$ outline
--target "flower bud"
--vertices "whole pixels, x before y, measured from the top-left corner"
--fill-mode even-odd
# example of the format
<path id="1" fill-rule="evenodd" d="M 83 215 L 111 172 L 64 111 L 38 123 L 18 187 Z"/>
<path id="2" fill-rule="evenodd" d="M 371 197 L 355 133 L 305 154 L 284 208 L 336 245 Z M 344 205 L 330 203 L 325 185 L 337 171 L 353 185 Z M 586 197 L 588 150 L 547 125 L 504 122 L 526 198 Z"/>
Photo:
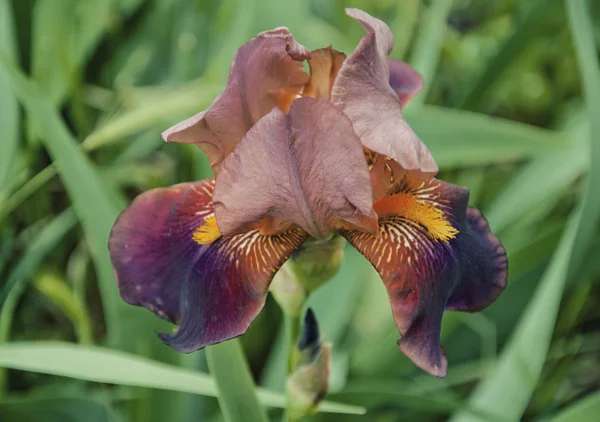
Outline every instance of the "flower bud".
<path id="1" fill-rule="evenodd" d="M 319 402 L 327 395 L 330 361 L 330 345 L 321 343 L 318 325 L 313 312 L 309 307 L 306 316 L 300 339 L 297 346 L 298 354 L 296 365 L 287 382 L 288 408 L 289 416 L 293 420 L 309 414 L 317 413 Z"/>
<path id="2" fill-rule="evenodd" d="M 309 240 L 294 254 L 290 260 L 291 271 L 302 284 L 308 293 L 311 293 L 336 275 L 340 268 L 343 260 L 343 250 L 346 240 L 342 237 L 337 235 L 327 240 Z"/>

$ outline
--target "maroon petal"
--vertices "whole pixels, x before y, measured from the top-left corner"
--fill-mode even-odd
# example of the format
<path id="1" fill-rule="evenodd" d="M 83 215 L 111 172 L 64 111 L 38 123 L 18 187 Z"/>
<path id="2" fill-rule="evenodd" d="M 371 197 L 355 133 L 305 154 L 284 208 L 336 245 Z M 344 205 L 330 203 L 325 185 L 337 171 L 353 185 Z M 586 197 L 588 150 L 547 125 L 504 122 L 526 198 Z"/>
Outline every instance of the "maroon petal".
<path id="1" fill-rule="evenodd" d="M 127 303 L 146 307 L 165 319 L 181 325 L 175 335 L 161 335 L 163 340 L 179 351 L 188 352 L 243 334 L 264 304 L 269 284 L 275 272 L 308 235 L 296 227 L 275 236 L 263 236 L 256 230 L 234 236 L 222 237 L 209 245 L 200 245 L 193 238 L 195 231 L 204 224 L 205 218 L 215 214 L 211 200 L 214 184 L 213 179 L 152 190 L 141 195 L 121 214 L 111 233 L 109 248 L 121 295 Z"/>
<path id="2" fill-rule="evenodd" d="M 308 81 L 308 76 L 304 71 L 302 61 L 311 56 L 306 48 L 297 43 L 287 28 L 280 27 L 276 29 L 262 33 L 242 46 L 237 52 L 233 60 L 226 89 L 208 109 L 174 126 L 163 133 L 165 141 L 197 144 L 209 156 L 213 170 L 217 172 L 221 163 L 232 151 L 245 134 L 260 118 L 268 113 L 276 106 L 286 111 Z"/>
<path id="3" fill-rule="evenodd" d="M 392 49 L 393 39 L 391 32 L 385 23 L 357 9 L 346 9 L 346 14 L 361 23 L 367 33 L 352 54 L 346 59 L 339 72 L 331 93 L 331 99 L 350 119 L 363 145 L 371 150 L 395 160 L 404 170 L 417 171 L 427 175 L 437 175 L 438 168 L 430 152 L 413 131 L 403 117 L 401 111 L 401 103 L 398 95 L 390 85 L 390 76 L 387 57 Z"/>
<path id="4" fill-rule="evenodd" d="M 422 90 L 424 82 L 422 76 L 413 68 L 408 64 L 404 62 L 391 59 L 388 59 L 389 77 L 389 84 L 396 93 L 400 101 L 402 106 L 406 105 L 412 97 Z"/>
<path id="5" fill-rule="evenodd" d="M 374 213 L 369 174 L 362 147 L 347 118 L 328 101 L 304 97 L 295 101 L 287 115 L 277 108 L 259 121 L 247 134 L 233 153 L 224 162 L 217 178 L 214 198 L 217 224 L 222 233 L 229 234 L 245 229 L 248 223 L 258 221 L 267 217 L 296 224 L 317 238 L 326 237 L 346 222 L 368 229 L 376 229 L 376 218 Z"/>
<path id="6" fill-rule="evenodd" d="M 442 316 L 445 309 L 475 310 L 486 306 L 497 298 L 506 284 L 506 257 L 503 248 L 480 217 L 479 212 L 472 209 L 467 210 L 468 190 L 433 179 L 421 181 L 407 177 L 398 192 L 376 204 L 375 209 L 380 216 L 379 238 L 357 230 L 343 231 L 344 236 L 370 261 L 381 276 L 388 292 L 395 322 L 402 336 L 398 343 L 401 349 L 416 365 L 436 376 L 445 376 L 447 363 L 440 344 L 440 332 Z M 448 230 L 448 224 L 457 230 Z"/>

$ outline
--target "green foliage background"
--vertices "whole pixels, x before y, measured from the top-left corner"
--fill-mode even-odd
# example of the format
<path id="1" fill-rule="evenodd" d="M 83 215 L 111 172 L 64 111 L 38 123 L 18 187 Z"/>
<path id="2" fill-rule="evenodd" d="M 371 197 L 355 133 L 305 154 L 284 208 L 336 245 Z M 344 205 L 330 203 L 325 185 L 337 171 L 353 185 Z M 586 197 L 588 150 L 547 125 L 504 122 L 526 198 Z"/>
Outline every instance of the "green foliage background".
<path id="1" fill-rule="evenodd" d="M 598 217 L 600 210 L 600 71 L 597 63 L 600 40 L 600 2 L 589 0 L 33 0 L 0 0 L 0 399 L 0 421 L 98 421 L 250 421 L 280 418 L 285 380 L 286 351 L 281 312 L 272 299 L 244 337 L 195 354 L 179 355 L 162 344 L 153 333 L 172 329 L 146 311 L 126 305 L 119 299 L 106 246 L 112 222 L 134 195 L 150 188 L 209 177 L 211 168 L 199 148 L 164 144 L 158 135 L 166 127 L 208 106 L 223 88 L 231 58 L 238 47 L 260 31 L 284 25 L 309 49 L 330 45 L 349 53 L 363 34 L 361 27 L 343 15 L 343 7 L 359 7 L 388 22 L 397 39 L 392 57 L 409 61 L 425 78 L 426 89 L 406 108 L 405 117 L 432 151 L 442 170 L 442 179 L 470 187 L 472 204 L 481 208 L 506 247 L 510 263 L 510 284 L 499 300 L 481 314 L 446 313 L 442 337 L 451 367 L 445 380 L 418 372 L 396 347 L 397 336 L 383 285 L 366 261 L 350 248 L 340 273 L 310 299 L 326 340 L 333 344 L 331 391 L 316 421 L 430 421 L 596 421 L 600 412 L 600 274 Z"/>

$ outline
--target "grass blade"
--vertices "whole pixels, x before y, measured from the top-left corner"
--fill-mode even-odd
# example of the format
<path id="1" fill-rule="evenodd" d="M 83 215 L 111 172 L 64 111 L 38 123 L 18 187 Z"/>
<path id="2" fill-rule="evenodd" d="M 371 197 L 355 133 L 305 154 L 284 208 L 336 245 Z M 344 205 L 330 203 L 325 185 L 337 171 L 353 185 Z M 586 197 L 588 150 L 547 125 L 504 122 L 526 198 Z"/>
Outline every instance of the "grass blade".
<path id="1" fill-rule="evenodd" d="M 600 392 L 596 392 L 576 401 L 550 420 L 550 422 L 571 422 L 575 421 L 580 422 L 592 422 L 596 421 L 600 412 Z"/>
<path id="2" fill-rule="evenodd" d="M 0 111 L 0 126 L 2 129 L 2 140 L 0 143 L 0 190 L 4 185 L 8 178 L 17 150 L 20 132 L 20 117 L 19 106 L 17 100 L 13 94 L 9 77 L 4 70 L 0 68 Z M 0 53 L 13 63 L 16 63 L 16 42 L 11 8 L 8 0 L 0 0 Z"/>
<path id="3" fill-rule="evenodd" d="M 410 102 L 408 107 L 412 107 L 425 101 L 429 89 L 432 85 L 439 58 L 443 40 L 447 27 L 446 21 L 453 2 L 452 0 L 439 0 L 435 2 L 432 2 L 420 23 L 420 27 L 417 33 L 411 56 L 410 63 L 423 77 L 426 82 L 425 83 L 422 91 Z"/>
<path id="4" fill-rule="evenodd" d="M 467 402 L 466 407 L 453 415 L 449 422 L 486 422 L 491 419 L 479 417 L 467 409 L 477 409 L 494 416 L 492 420 L 507 422 L 520 420 L 533 391 L 537 384 L 546 358 L 566 280 L 569 262 L 581 216 L 581 208 L 578 208 L 572 215 L 558 247 L 533 297 L 500 358 L 496 369 L 477 386 Z"/>
<path id="5" fill-rule="evenodd" d="M 239 340 L 235 339 L 206 348 L 206 353 L 209 369 L 216 382 L 218 398 L 222 413 L 226 422 L 247 421 L 268 421 L 265 410 L 261 406 L 258 400 L 254 383 Z"/>
<path id="6" fill-rule="evenodd" d="M 565 4 L 569 21 L 569 26 L 573 39 L 582 82 L 582 90 L 586 103 L 590 124 L 591 133 L 590 154 L 590 170 L 588 175 L 586 191 L 583 200 L 582 219 L 576 235 L 575 245 L 572 254 L 570 266 L 570 275 L 578 271 L 597 232 L 596 230 L 600 215 L 600 159 L 600 66 L 594 40 L 594 29 L 591 19 L 590 11 L 585 0 L 566 0 Z"/>
<path id="7" fill-rule="evenodd" d="M 549 14 L 549 7 L 554 3 L 558 3 L 557 0 L 537 0 L 528 8 L 528 12 L 518 23 L 510 37 L 504 42 L 494 57 L 489 60 L 477 80 L 469 85 L 466 89 L 463 99 L 458 103 L 460 108 L 471 110 L 478 110 L 484 103 L 489 98 L 487 94 L 490 89 L 495 86 L 495 82 L 510 65 L 513 61 L 518 59 L 520 55 L 525 49 L 529 45 L 528 41 L 540 32 L 544 27 L 545 20 Z"/>
<path id="8" fill-rule="evenodd" d="M 15 93 L 31 118 L 35 119 L 44 130 L 42 141 L 53 158 L 56 167 L 71 199 L 75 212 L 81 221 L 93 256 L 97 271 L 110 340 L 114 342 L 121 337 L 123 323 L 131 319 L 118 314 L 126 312 L 128 307 L 119 297 L 108 253 L 107 243 L 110 231 L 123 205 L 117 202 L 118 193 L 109 191 L 107 186 L 103 185 L 97 170 L 91 162 L 80 150 L 76 142 L 55 109 L 34 84 L 3 57 L 0 60 L 0 65 L 8 74 Z"/>
<path id="9" fill-rule="evenodd" d="M 529 125 L 491 117 L 481 114 L 434 106 L 423 106 L 406 110 L 406 119 L 432 152 L 439 166 L 443 168 L 453 168 L 477 165 L 508 162 L 532 156 L 551 149 L 570 147 L 574 143 L 564 134 L 543 129 Z"/>
<path id="10" fill-rule="evenodd" d="M 71 343 L 47 341 L 36 341 L 34 342 L 15 342 L 0 345 L 0 367 L 43 373 L 95 382 L 178 391 L 215 397 L 217 396 L 217 386 L 211 377 L 207 374 L 177 367 L 109 348 L 76 345 Z M 261 402 L 266 406 L 284 408 L 285 404 L 285 397 L 282 393 L 258 389 L 257 394 Z M 365 408 L 338 403 L 324 402 L 321 406 L 320 411 L 353 414 L 365 414 Z"/>

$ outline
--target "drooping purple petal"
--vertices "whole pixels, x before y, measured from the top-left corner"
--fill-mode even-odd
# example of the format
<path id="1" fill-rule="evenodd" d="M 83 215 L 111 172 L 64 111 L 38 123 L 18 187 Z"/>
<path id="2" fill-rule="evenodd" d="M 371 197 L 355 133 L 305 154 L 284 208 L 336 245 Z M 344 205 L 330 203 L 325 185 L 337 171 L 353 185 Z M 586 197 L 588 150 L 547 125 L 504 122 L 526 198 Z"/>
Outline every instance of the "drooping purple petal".
<path id="1" fill-rule="evenodd" d="M 376 204 L 375 209 L 380 216 L 379 238 L 355 229 L 341 232 L 372 264 L 381 276 L 388 292 L 395 322 L 402 336 L 398 343 L 402 351 L 418 366 L 436 376 L 445 376 L 447 363 L 440 344 L 440 329 L 444 309 L 476 310 L 485 307 L 498 297 L 506 283 L 506 255 L 498 240 L 490 233 L 489 228 L 477 210 L 467 208 L 468 190 L 433 179 L 424 181 L 408 178 L 397 186 L 398 192 Z M 445 223 L 449 223 L 459 231 L 449 236 Z"/>
<path id="2" fill-rule="evenodd" d="M 191 238 L 194 231 L 204 223 L 204 217 L 214 212 L 210 203 L 214 186 L 214 179 L 181 184 L 166 188 L 153 189 L 138 196 L 133 202 L 119 217 L 112 230 L 109 242 L 110 255 L 122 298 L 128 303 L 148 308 L 163 318 L 175 323 L 180 320 L 180 296 L 183 283 L 187 278 L 195 257 L 202 248 Z"/>
<path id="3" fill-rule="evenodd" d="M 297 42 L 287 28 L 282 27 L 264 32 L 240 47 L 233 60 L 226 89 L 213 103 L 208 109 L 174 126 L 163 133 L 165 141 L 197 144 L 209 156 L 213 170 L 217 173 L 221 163 L 232 151 L 248 130 L 262 117 L 276 107 L 287 111 L 291 103 L 302 90 L 308 79 L 308 75 L 304 72 L 302 61 L 310 56 L 309 51 Z"/>
<path id="4" fill-rule="evenodd" d="M 331 101 L 349 117 L 363 145 L 371 150 L 393 159 L 405 170 L 420 172 L 426 175 L 435 175 L 438 171 L 438 167 L 429 151 L 403 118 L 401 111 L 401 103 L 399 97 L 390 84 L 390 74 L 388 66 L 388 56 L 393 46 L 393 37 L 390 30 L 385 23 L 357 9 L 346 9 L 346 14 L 361 23 L 367 33 L 352 54 L 346 59 L 339 72 L 331 92 Z"/>
<path id="5" fill-rule="evenodd" d="M 459 244 L 459 258 L 462 264 L 462 281 L 453 292 L 448 301 L 445 309 L 473 312 L 482 310 L 495 301 L 502 292 L 506 286 L 508 275 L 508 263 L 505 250 L 497 237 L 492 234 L 485 218 L 479 210 L 469 207 L 467 211 L 468 230 L 465 230 L 458 240 Z"/>
<path id="6" fill-rule="evenodd" d="M 406 105 L 412 97 L 422 90 L 424 82 L 422 76 L 413 68 L 408 64 L 399 60 L 388 59 L 389 77 L 389 84 L 396 93 L 400 101 L 402 106 Z"/>
<path id="7" fill-rule="evenodd" d="M 328 101 L 304 97 L 295 101 L 287 115 L 277 108 L 259 121 L 247 134 L 233 153 L 225 160 L 217 177 L 214 198 L 217 223 L 222 233 L 227 234 L 243 230 L 248 223 L 268 217 L 297 224 L 313 236 L 319 238 L 327 236 L 346 222 L 370 230 L 376 230 L 377 221 L 374 212 L 368 169 L 360 142 L 354 133 L 348 119 Z"/>
<path id="8" fill-rule="evenodd" d="M 193 238 L 194 232 L 204 224 L 205 218 L 215 214 L 211 199 L 215 183 L 212 179 L 199 182 L 182 184 L 167 188 L 155 189 L 142 194 L 120 216 L 112 231 L 109 246 L 112 261 L 122 298 L 130 304 L 146 307 L 165 319 L 180 325 L 175 335 L 160 335 L 164 341 L 179 351 L 188 352 L 243 334 L 264 305 L 269 284 L 275 272 L 308 235 L 300 229 L 293 228 L 274 236 L 264 236 L 255 230 L 233 236 L 223 237 L 208 245 L 200 245 Z"/>

